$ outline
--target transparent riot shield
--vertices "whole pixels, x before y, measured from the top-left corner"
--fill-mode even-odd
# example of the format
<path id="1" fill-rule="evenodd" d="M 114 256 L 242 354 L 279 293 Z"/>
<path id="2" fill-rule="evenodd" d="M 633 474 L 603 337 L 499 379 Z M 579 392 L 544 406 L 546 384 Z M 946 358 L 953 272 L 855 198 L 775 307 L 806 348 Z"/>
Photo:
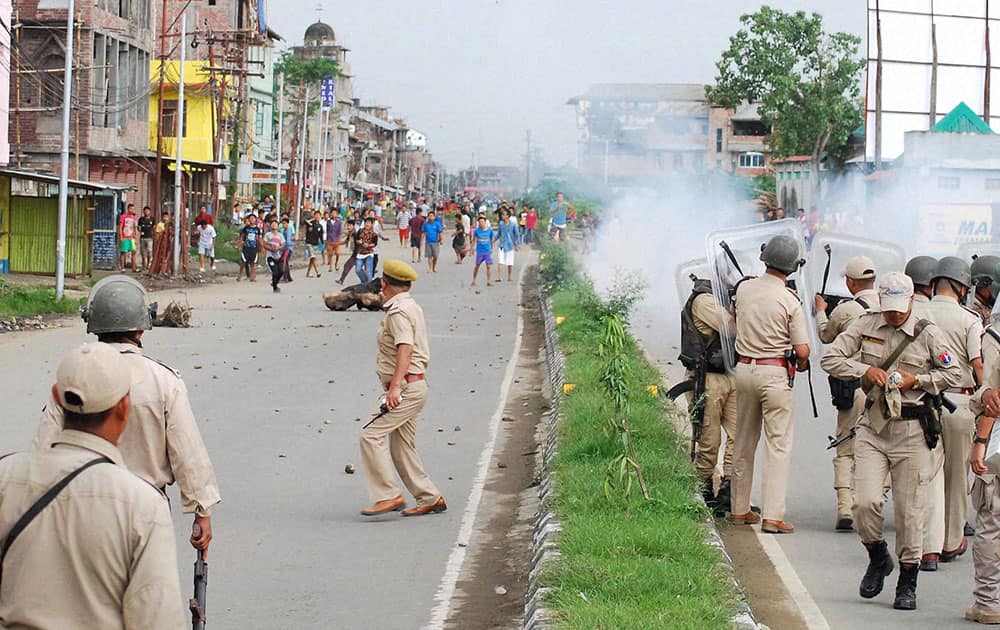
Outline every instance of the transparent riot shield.
<path id="1" fill-rule="evenodd" d="M 809 280 L 809 286 L 824 296 L 828 305 L 827 316 L 841 301 L 853 299 L 847 288 L 844 271 L 848 261 L 855 256 L 866 256 L 873 261 L 877 277 L 892 271 L 903 271 L 907 261 L 904 249 L 898 244 L 831 232 L 822 232 L 816 235 L 809 253 L 804 271 Z M 820 343 L 811 348 L 817 358 L 823 354 L 824 346 Z M 813 303 L 812 295 L 801 295 L 803 299 Z"/>
<path id="2" fill-rule="evenodd" d="M 791 236 L 799 245 L 800 255 L 808 259 L 801 222 L 792 219 L 776 221 L 720 230 L 709 233 L 706 239 L 706 255 L 712 267 L 713 290 L 717 301 L 732 313 L 736 285 L 744 278 L 758 276 L 764 273 L 765 267 L 760 258 L 762 247 L 772 238 L 779 235 Z M 800 297 L 805 296 L 810 299 L 802 299 L 806 317 L 811 320 L 813 307 L 811 296 L 813 292 L 807 276 L 801 268 L 787 278 Z M 730 319 L 724 318 L 722 324 L 723 346 L 728 370 L 734 370 L 737 360 L 734 348 L 736 332 Z M 810 326 L 810 345 L 815 348 L 819 343 L 814 328 Z"/>
<path id="3" fill-rule="evenodd" d="M 712 280 L 712 269 L 707 259 L 703 258 L 699 258 L 684 262 L 678 265 L 675 270 L 674 277 L 678 300 L 678 304 L 683 308 L 690 296 L 693 289 L 694 283 L 692 276 L 699 279 Z"/>

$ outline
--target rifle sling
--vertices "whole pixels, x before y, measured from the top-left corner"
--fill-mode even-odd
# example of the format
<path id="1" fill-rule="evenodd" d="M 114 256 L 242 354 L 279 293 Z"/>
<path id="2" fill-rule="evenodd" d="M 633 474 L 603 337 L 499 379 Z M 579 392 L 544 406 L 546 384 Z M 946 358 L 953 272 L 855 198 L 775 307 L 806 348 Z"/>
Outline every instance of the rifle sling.
<path id="1" fill-rule="evenodd" d="M 103 463 L 113 463 L 107 457 L 101 456 L 85 463 L 69 473 L 42 495 L 15 523 L 7 535 L 0 552 L 0 583 L 2 583 L 3 569 L 3 562 L 11 545 L 22 532 L 61 492 L 72 480 L 87 469 L 95 465 Z"/>
<path id="2" fill-rule="evenodd" d="M 913 337 L 905 337 L 902 342 L 898 345 L 887 359 L 879 366 L 883 371 L 887 371 L 899 358 L 909 345 L 919 337 L 923 331 L 931 322 L 926 319 L 921 319 L 915 324 Z"/>

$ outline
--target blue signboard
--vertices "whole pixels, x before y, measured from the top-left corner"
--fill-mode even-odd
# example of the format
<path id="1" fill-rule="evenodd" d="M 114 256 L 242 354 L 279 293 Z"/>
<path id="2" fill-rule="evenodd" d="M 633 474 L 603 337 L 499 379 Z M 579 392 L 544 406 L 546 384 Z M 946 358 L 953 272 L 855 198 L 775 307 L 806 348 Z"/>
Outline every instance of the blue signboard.
<path id="1" fill-rule="evenodd" d="M 330 109 L 334 107 L 336 102 L 335 95 L 335 79 L 331 78 L 326 78 L 321 82 L 320 91 L 320 96 L 323 109 Z"/>

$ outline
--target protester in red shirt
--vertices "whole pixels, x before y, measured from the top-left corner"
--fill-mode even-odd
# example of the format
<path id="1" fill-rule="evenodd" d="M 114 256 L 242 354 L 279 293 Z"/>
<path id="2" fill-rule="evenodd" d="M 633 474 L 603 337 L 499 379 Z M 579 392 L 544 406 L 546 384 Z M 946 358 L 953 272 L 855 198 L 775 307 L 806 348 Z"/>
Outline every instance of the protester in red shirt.
<path id="1" fill-rule="evenodd" d="M 533 242 L 538 219 L 538 215 L 535 207 L 530 207 L 525 218 L 525 243 Z"/>

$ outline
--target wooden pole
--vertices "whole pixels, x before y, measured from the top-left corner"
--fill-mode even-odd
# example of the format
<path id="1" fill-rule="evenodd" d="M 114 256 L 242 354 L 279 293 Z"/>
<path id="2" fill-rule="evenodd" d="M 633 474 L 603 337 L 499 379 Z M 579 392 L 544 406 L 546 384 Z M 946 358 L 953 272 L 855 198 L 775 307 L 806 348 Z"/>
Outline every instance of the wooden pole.
<path id="1" fill-rule="evenodd" d="M 879 0 L 875 1 L 876 10 L 876 46 L 877 50 L 875 92 L 875 143 L 876 143 L 874 156 L 875 162 L 875 171 L 881 170 L 882 166 L 882 86 L 883 54 Z"/>

